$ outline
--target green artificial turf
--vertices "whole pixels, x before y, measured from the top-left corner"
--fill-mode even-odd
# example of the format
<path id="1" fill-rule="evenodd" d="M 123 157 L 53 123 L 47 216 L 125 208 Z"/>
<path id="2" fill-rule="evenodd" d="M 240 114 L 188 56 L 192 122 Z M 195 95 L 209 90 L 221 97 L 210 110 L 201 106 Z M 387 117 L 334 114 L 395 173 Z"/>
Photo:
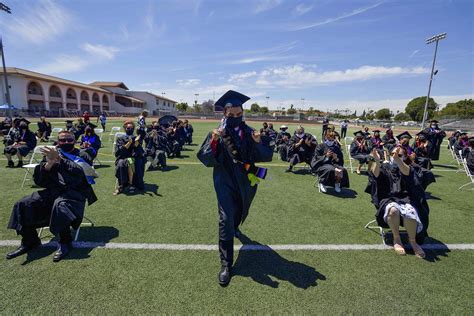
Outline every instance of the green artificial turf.
<path id="1" fill-rule="evenodd" d="M 390 251 L 322 251 L 242 252 L 237 262 L 241 276 L 236 276 L 227 290 L 220 289 L 216 281 L 218 258 L 215 252 L 141 250 L 85 249 L 76 250 L 72 259 L 54 265 L 49 255 L 53 249 L 40 249 L 31 256 L 32 261 L 23 265 L 25 258 L 8 261 L 0 258 L 0 313 L 61 313 L 61 308 L 66 308 L 67 313 L 224 313 L 228 312 L 241 313 L 382 313 L 467 314 L 472 308 L 473 251 L 430 252 L 429 260 L 420 260 L 413 256 L 399 257 Z M 146 193 L 141 194 L 112 196 L 115 184 L 114 165 L 107 131 L 103 136 L 104 146 L 98 155 L 103 164 L 97 168 L 100 177 L 94 187 L 99 201 L 86 209 L 86 215 L 95 222 L 96 227 L 83 229 L 80 236 L 83 241 L 144 243 L 213 244 L 217 243 L 217 203 L 212 182 L 212 169 L 199 164 L 196 154 L 203 139 L 218 123 L 214 121 L 194 121 L 194 146 L 187 146 L 182 158 L 167 160 L 171 170 L 145 172 Z M 300 169 L 295 173 L 284 173 L 287 163 L 280 162 L 275 154 L 273 162 L 264 165 L 269 167 L 268 179 L 260 185 L 249 215 L 241 230 L 260 244 L 377 244 L 381 242 L 377 234 L 364 229 L 364 225 L 375 217 L 369 194 L 364 193 L 368 177 L 350 174 L 351 188 L 339 196 L 318 193 L 314 177 Z M 465 175 L 456 172 L 444 144 L 440 160 L 433 171 L 438 180 L 427 189 L 429 193 L 431 243 L 474 243 L 472 207 L 472 191 L 457 191 L 458 187 L 468 181 Z M 16 233 L 6 229 L 12 206 L 17 199 L 36 190 L 28 185 L 21 190 L 22 170 L 1 168 L 0 240 L 17 239 Z M 307 125 L 305 129 L 319 137 L 321 133 L 320 125 Z M 120 120 L 109 120 L 107 130 L 120 124 Z M 317 286 L 308 285 L 314 278 L 326 278 L 316 281 Z M 267 273 L 272 274 L 273 282 L 263 276 Z M 54 126 L 63 126 L 62 122 L 54 121 Z M 5 252 L 13 248 L 3 247 L 0 251 Z M 291 133 L 297 124 L 290 124 Z M 0 160 L 0 165 L 6 165 L 6 160 Z M 256 128 L 261 123 L 250 123 Z"/>

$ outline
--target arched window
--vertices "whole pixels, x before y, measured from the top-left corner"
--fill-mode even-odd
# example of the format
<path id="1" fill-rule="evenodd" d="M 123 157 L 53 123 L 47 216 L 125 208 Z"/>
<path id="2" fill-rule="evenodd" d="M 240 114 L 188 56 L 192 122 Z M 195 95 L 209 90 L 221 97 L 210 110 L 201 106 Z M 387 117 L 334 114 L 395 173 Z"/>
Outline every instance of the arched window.
<path id="1" fill-rule="evenodd" d="M 89 96 L 87 92 L 86 91 L 82 91 L 81 94 L 81 100 L 88 101 L 89 101 Z"/>
<path id="2" fill-rule="evenodd" d="M 49 95 L 50 97 L 54 97 L 61 98 L 62 96 L 61 90 L 56 86 L 54 85 L 52 85 L 49 90 Z"/>
<path id="3" fill-rule="evenodd" d="M 107 95 L 103 95 L 102 100 L 102 101 L 104 104 L 108 104 L 109 103 L 108 98 L 108 96 Z"/>
<path id="4" fill-rule="evenodd" d="M 67 91 L 66 96 L 67 94 L 67 98 L 71 99 L 75 99 L 77 98 L 76 93 L 72 88 L 69 88 Z"/>
<path id="5" fill-rule="evenodd" d="M 93 94 L 92 98 L 93 102 L 100 102 L 99 95 L 97 93 L 93 93 Z"/>
<path id="6" fill-rule="evenodd" d="M 43 95 L 43 91 L 41 86 L 36 82 L 30 82 L 27 89 L 28 89 L 28 94 L 37 95 Z"/>

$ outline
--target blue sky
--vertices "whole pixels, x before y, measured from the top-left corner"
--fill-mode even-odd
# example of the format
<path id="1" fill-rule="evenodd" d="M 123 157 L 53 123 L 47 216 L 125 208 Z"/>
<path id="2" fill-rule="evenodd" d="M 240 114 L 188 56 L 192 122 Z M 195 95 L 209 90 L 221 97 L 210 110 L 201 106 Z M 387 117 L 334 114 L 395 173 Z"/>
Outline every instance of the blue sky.
<path id="1" fill-rule="evenodd" d="M 447 38 L 440 42 L 436 67 L 439 71 L 433 83 L 432 94 L 440 104 L 474 96 L 474 0 L 411 0 L 395 1 L 363 0 L 347 1 L 325 0 L 310 1 L 288 0 L 190 0 L 136 1 L 128 0 L 30 1 L 9 0 L 4 2 L 14 11 L 12 15 L 0 14 L 0 32 L 3 36 L 7 65 L 41 72 L 87 83 L 94 81 L 123 81 L 131 89 L 151 91 L 179 101 L 193 102 L 197 92 L 199 101 L 216 98 L 230 88 L 251 96 L 252 100 L 275 109 L 293 104 L 297 107 L 327 109 L 354 109 L 390 107 L 394 111 L 403 109 L 409 99 L 426 94 L 434 46 L 425 44 L 425 38 L 447 31 Z"/>

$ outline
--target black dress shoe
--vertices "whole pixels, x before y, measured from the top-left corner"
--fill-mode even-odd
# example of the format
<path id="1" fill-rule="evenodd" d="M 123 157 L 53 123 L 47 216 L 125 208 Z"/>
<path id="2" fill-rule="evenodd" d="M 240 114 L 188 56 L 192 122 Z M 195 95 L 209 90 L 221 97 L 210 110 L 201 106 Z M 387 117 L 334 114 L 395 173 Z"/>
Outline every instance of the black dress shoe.
<path id="1" fill-rule="evenodd" d="M 226 287 L 230 282 L 231 278 L 231 268 L 232 267 L 222 266 L 218 276 L 218 279 L 219 283 L 222 287 Z"/>
<path id="2" fill-rule="evenodd" d="M 58 248 L 53 257 L 53 262 L 59 262 L 69 254 L 72 248 L 72 244 L 65 244 L 59 243 L 58 246 Z"/>
<path id="3" fill-rule="evenodd" d="M 7 259 L 12 259 L 24 254 L 37 247 L 42 244 L 39 242 L 37 243 L 36 243 L 32 246 L 26 246 L 22 244 L 15 250 L 9 253 L 7 253 L 6 258 Z"/>
<path id="4" fill-rule="evenodd" d="M 18 161 L 16 168 L 17 166 L 17 168 L 21 168 L 23 165 L 23 161 Z"/>
<path id="5" fill-rule="evenodd" d="M 12 161 L 8 161 L 7 166 L 5 167 L 10 168 L 14 168 L 14 162 Z"/>

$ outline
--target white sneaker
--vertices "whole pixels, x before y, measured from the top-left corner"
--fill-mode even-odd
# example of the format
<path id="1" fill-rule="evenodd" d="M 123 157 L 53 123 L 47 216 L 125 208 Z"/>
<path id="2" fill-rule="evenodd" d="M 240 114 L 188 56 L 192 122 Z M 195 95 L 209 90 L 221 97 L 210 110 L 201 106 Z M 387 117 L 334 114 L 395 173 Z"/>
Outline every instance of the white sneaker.
<path id="1" fill-rule="evenodd" d="M 340 183 L 336 183 L 334 188 L 335 190 L 335 192 L 340 193 L 341 192 L 341 188 Z"/>
<path id="2" fill-rule="evenodd" d="M 319 187 L 321 192 L 326 193 L 327 191 L 326 187 L 321 183 L 320 182 Z"/>

